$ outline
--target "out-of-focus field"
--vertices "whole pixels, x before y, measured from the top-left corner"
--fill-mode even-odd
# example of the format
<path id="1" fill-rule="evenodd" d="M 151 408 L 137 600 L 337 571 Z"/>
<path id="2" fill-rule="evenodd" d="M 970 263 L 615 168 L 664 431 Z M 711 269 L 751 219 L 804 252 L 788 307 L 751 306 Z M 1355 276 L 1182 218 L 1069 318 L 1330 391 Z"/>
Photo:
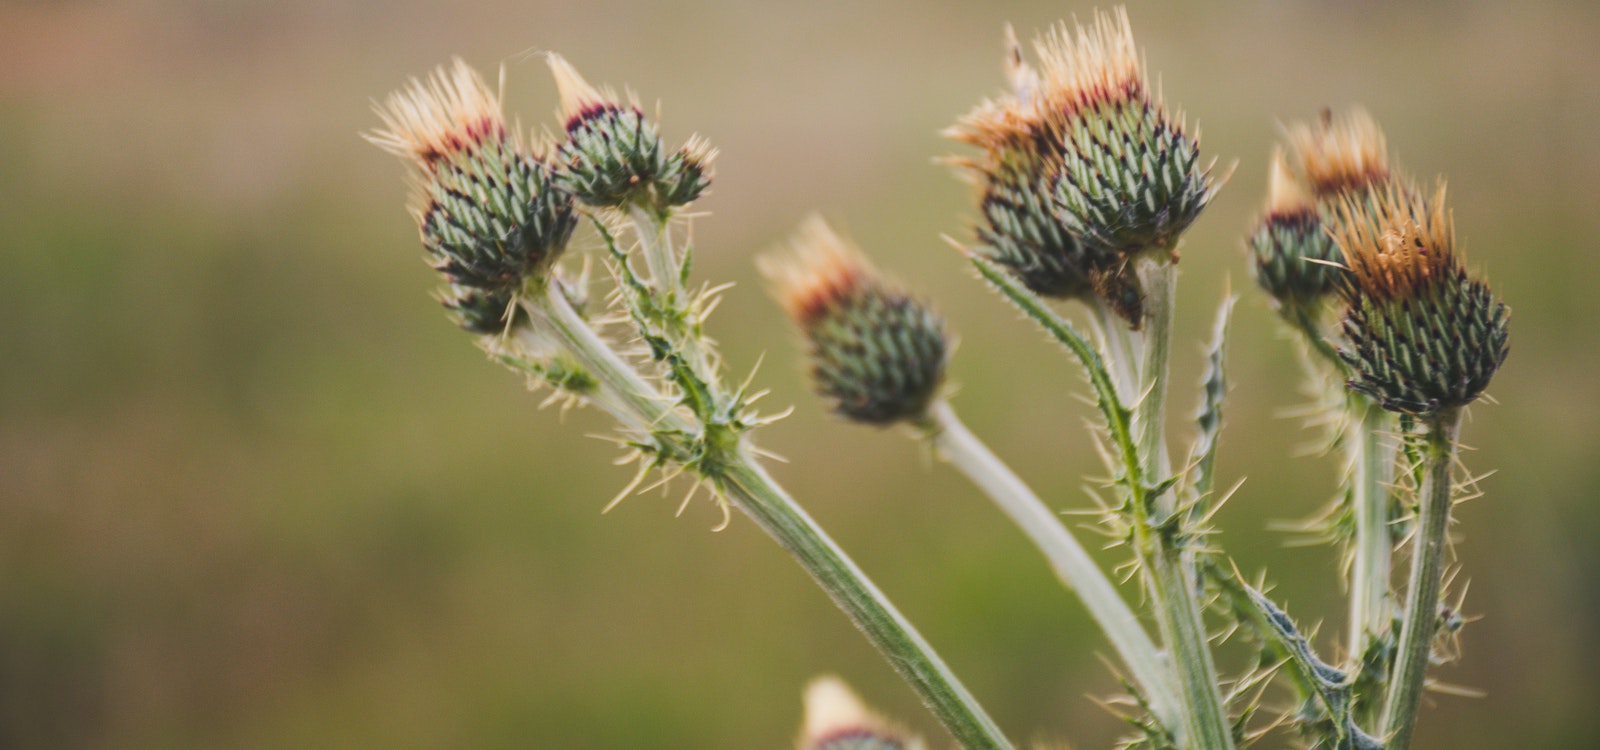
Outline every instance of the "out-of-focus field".
<path id="1" fill-rule="evenodd" d="M 937 235 L 964 235 L 972 195 L 931 160 L 956 149 L 936 132 L 1001 85 L 999 37 L 1007 20 L 1025 36 L 1091 4 L 400 2 L 130 0 L 33 2 L 0 2 L 0 748 L 788 747 L 799 724 L 799 689 L 818 672 L 843 674 L 875 705 L 947 743 L 913 696 L 779 549 L 744 520 L 711 534 L 720 514 L 703 501 L 674 519 L 678 496 L 643 496 L 598 513 L 625 480 L 598 414 L 548 410 L 443 319 L 404 202 L 401 165 L 356 136 L 377 123 L 369 102 L 456 53 L 489 72 L 504 62 L 507 103 L 527 125 L 554 125 L 555 92 L 534 50 L 560 50 L 594 81 L 630 86 L 659 109 L 670 141 L 700 131 L 722 150 L 716 185 L 694 227 L 700 278 L 738 281 L 713 324 L 731 367 L 741 376 L 764 353 L 770 408 L 796 404 L 796 415 L 760 433 L 761 444 L 792 459 L 773 470 L 899 603 L 1013 736 L 1108 748 L 1122 725 L 1088 698 L 1115 690 L 1104 643 L 1028 544 L 966 484 L 903 437 L 836 423 L 805 390 L 790 330 L 763 293 L 752 264 L 813 210 L 845 226 L 883 266 L 936 301 L 962 338 L 951 368 L 967 420 L 1060 508 L 1088 506 L 1082 475 L 1098 473 L 1072 364 L 973 278 Z M 1333 648 L 1343 619 L 1335 560 L 1326 548 L 1286 548 L 1272 523 L 1307 516 L 1332 494 L 1333 463 L 1292 453 L 1315 437 L 1283 413 L 1302 403 L 1294 351 L 1249 279 L 1240 239 L 1264 199 L 1265 163 L 1280 122 L 1363 102 L 1385 127 L 1398 160 L 1424 179 L 1447 173 L 1464 253 L 1514 309 L 1512 356 L 1463 433 L 1485 496 L 1459 508 L 1459 556 L 1471 583 L 1463 661 L 1436 673 L 1487 698 L 1436 697 L 1422 721 L 1419 748 L 1578 748 L 1600 743 L 1600 257 L 1600 7 L 1590 3 L 1135 3 L 1130 16 L 1168 100 L 1203 128 L 1203 151 L 1239 169 L 1184 244 L 1174 422 L 1194 405 L 1199 339 L 1227 288 L 1240 293 L 1221 477 L 1249 477 L 1222 515 L 1223 543 L 1247 572 L 1268 566 L 1281 598 Z"/>

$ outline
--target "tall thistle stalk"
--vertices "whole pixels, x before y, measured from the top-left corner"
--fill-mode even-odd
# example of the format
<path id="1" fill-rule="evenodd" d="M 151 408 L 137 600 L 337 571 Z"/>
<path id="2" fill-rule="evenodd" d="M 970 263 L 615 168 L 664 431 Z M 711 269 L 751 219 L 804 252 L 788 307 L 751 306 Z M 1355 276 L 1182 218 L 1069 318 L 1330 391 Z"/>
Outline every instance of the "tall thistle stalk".
<path id="1" fill-rule="evenodd" d="M 1344 490 L 1322 529 L 1345 549 L 1350 599 L 1344 661 L 1324 659 L 1292 616 L 1223 554 L 1213 518 L 1223 499 L 1215 486 L 1232 297 L 1222 302 L 1201 388 L 1195 437 L 1186 454 L 1174 454 L 1167 419 L 1180 243 L 1220 187 L 1181 114 L 1174 117 L 1148 83 L 1126 12 L 1118 8 L 1083 25 L 1061 25 L 1035 40 L 1036 70 L 1007 29 L 1006 91 L 980 104 L 947 133 L 978 153 L 950 160 L 980 195 L 971 242 L 952 241 L 982 279 L 1068 351 L 1086 379 L 1100 419 L 1095 434 L 1108 468 L 1098 527 L 1123 547 L 1142 608 L 1096 562 L 1058 515 L 1058 499 L 1041 498 L 960 420 L 944 386 L 951 347 L 945 321 L 927 304 L 881 276 L 857 249 L 816 218 L 804 224 L 788 255 L 763 262 L 774 293 L 807 342 L 813 385 L 835 413 L 854 423 L 901 427 L 965 476 L 1022 530 L 1104 633 L 1126 675 L 1132 746 L 1169 750 L 1231 750 L 1282 724 L 1297 729 L 1310 747 L 1406 750 L 1413 736 L 1439 621 L 1458 434 L 1464 409 L 1480 395 L 1507 354 L 1507 309 L 1460 261 L 1442 188 L 1428 196 L 1390 165 L 1381 133 L 1364 113 L 1287 128 L 1289 147 L 1273 153 L 1268 209 L 1247 239 L 1257 281 L 1304 344 L 1348 462 Z M 619 442 L 638 471 L 614 501 L 685 476 L 688 502 L 704 488 L 728 524 L 737 509 L 790 553 L 902 676 L 962 747 L 1007 750 L 1012 744 L 913 625 L 765 469 L 752 434 L 776 418 L 757 412 L 751 382 L 730 386 L 705 324 L 725 287 L 692 285 L 692 251 L 678 228 L 685 211 L 709 187 L 715 151 L 699 137 L 671 150 L 636 103 L 589 85 L 560 55 L 551 56 L 563 117 L 557 140 L 528 136 L 506 121 L 498 97 L 461 61 L 393 94 L 379 110 L 384 126 L 366 137 L 410 164 L 411 207 L 449 315 L 495 360 L 551 390 L 553 400 L 594 405 L 616 418 Z M 873 713 L 836 678 L 821 678 L 807 689 L 801 750 L 924 750 L 923 740 Z M 586 225 L 612 278 L 607 311 L 592 311 L 586 273 L 575 277 L 561 265 L 569 242 Z M 1215 633 L 1243 632 L 1260 652 L 1227 679 L 1212 646 Z M 1403 592 L 1390 590 L 1393 546 L 1410 527 L 1410 570 Z M 1293 701 L 1263 723 L 1266 689 L 1277 682 Z M 1401 442 L 1421 461 L 1394 481 Z M 1061 310 L 1081 304 L 1088 336 Z"/>

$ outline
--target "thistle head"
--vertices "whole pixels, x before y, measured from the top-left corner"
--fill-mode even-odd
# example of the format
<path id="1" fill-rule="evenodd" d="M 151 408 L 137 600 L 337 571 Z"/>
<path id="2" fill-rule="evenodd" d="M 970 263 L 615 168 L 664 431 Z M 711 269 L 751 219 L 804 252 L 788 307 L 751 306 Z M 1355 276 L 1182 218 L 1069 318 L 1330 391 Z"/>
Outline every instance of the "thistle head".
<path id="1" fill-rule="evenodd" d="M 771 280 L 777 299 L 802 332 L 809 346 L 813 385 L 841 416 L 863 423 L 883 425 L 922 418 L 940 388 L 949 347 L 942 319 L 925 305 L 881 278 L 854 247 L 836 234 L 819 218 L 805 222 L 787 259 L 763 262 L 763 271 Z"/>
<path id="2" fill-rule="evenodd" d="M 1182 116 L 1171 117 L 1147 81 L 1125 8 L 1111 14 L 1096 12 L 1093 24 L 1070 29 L 1060 25 L 1036 44 L 1042 67 L 1041 108 L 1053 140 L 1060 143 L 1061 156 L 1049 183 L 1053 208 L 1060 220 L 1092 251 L 1125 257 L 1145 253 L 1171 253 L 1179 238 L 1215 194 L 1217 188 L 1210 176 L 1210 165 L 1200 165 L 1198 139 L 1188 134 Z"/>
<path id="3" fill-rule="evenodd" d="M 870 711 L 842 681 L 833 677 L 822 677 L 813 681 L 806 689 L 804 699 L 804 725 L 797 746 L 798 750 L 924 750 L 922 740 L 895 726 Z"/>
<path id="4" fill-rule="evenodd" d="M 1273 151 L 1266 210 L 1247 240 L 1253 262 L 1254 275 L 1257 282 L 1276 302 L 1280 309 L 1294 308 L 1318 309 L 1334 291 L 1343 270 L 1337 266 L 1338 252 L 1331 237 L 1324 229 L 1316 201 L 1292 174 L 1282 148 Z"/>
<path id="5" fill-rule="evenodd" d="M 537 149 L 530 149 L 520 134 L 505 123 L 500 101 L 474 70 L 458 59 L 449 68 L 441 67 L 426 80 L 415 79 L 377 108 L 384 127 L 365 136 L 371 142 L 407 160 L 411 167 L 411 206 L 432 265 L 454 286 L 502 296 L 521 288 L 526 280 L 540 278 L 564 249 L 577 222 L 571 196 L 554 185 L 552 170 Z"/>
<path id="6" fill-rule="evenodd" d="M 1483 281 L 1468 275 L 1455 249 L 1453 227 L 1442 182 L 1431 198 L 1399 181 L 1393 181 L 1363 200 L 1348 196 L 1337 207 L 1331 231 L 1350 273 L 1340 292 L 1347 306 L 1342 326 L 1349 346 L 1339 352 L 1355 373 L 1349 387 L 1371 396 L 1380 406 L 1391 411 L 1424 415 L 1469 404 L 1480 395 L 1508 354 L 1508 311 Z"/>
<path id="7" fill-rule="evenodd" d="M 715 151 L 703 139 L 693 138 L 677 151 L 667 151 L 655 123 L 646 116 L 632 96 L 625 104 L 611 91 L 593 88 L 561 55 L 550 53 L 547 58 L 560 94 L 560 111 L 566 139 L 560 146 L 559 155 L 564 167 L 559 177 L 563 186 L 591 206 L 617 208 L 638 204 L 662 212 L 693 202 L 708 188 Z"/>

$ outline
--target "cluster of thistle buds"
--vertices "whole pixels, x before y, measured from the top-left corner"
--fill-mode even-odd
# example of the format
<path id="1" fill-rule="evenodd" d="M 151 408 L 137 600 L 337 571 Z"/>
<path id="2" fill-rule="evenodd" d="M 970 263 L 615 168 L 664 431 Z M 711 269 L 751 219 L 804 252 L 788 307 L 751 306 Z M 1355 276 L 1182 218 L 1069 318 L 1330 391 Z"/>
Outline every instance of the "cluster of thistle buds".
<path id="1" fill-rule="evenodd" d="M 1315 324 L 1333 301 L 1344 312 L 1338 333 L 1303 325 L 1303 334 L 1333 338 L 1353 389 L 1367 395 L 1386 410 L 1416 415 L 1463 406 L 1478 398 L 1508 353 L 1508 311 L 1484 283 L 1468 274 L 1457 249 L 1443 182 L 1429 195 L 1390 163 L 1384 136 L 1370 116 L 1357 109 L 1337 119 L 1327 112 L 1318 125 L 1296 124 L 1288 129 L 1288 140 L 1299 169 L 1293 172 L 1281 149 L 1273 152 L 1267 212 L 1249 238 L 1256 279 L 1286 317 L 1301 316 Z"/>
<path id="2" fill-rule="evenodd" d="M 1027 64 L 1014 34 L 1008 32 L 1007 76 L 1012 90 L 981 104 L 946 133 L 953 139 L 980 148 L 981 156 L 951 159 L 980 191 L 982 219 L 976 227 L 979 254 L 1009 270 L 1039 296 L 1064 299 L 1100 299 L 1135 329 L 1142 327 L 1145 291 L 1133 273 L 1131 259 L 1144 254 L 1165 254 L 1176 260 L 1176 242 L 1217 191 L 1209 165 L 1201 165 L 1197 138 L 1188 134 L 1183 116 L 1171 116 L 1146 79 L 1126 11 L 1120 8 L 1113 14 L 1097 14 L 1092 25 L 1071 30 L 1062 25 L 1036 43 L 1041 71 Z"/>
<path id="3" fill-rule="evenodd" d="M 1272 152 L 1268 207 L 1246 240 L 1258 284 L 1349 387 L 1349 411 L 1395 419 L 1370 405 L 1424 420 L 1430 431 L 1418 470 L 1417 551 L 1398 637 L 1389 638 L 1388 556 L 1396 523 L 1384 477 L 1393 477 L 1394 451 L 1366 454 L 1387 468 L 1347 502 L 1377 506 L 1363 568 L 1379 605 L 1360 610 L 1347 670 L 1321 659 L 1290 617 L 1206 544 L 1217 506 L 1212 477 L 1226 385 L 1223 363 L 1230 299 L 1222 305 L 1188 464 L 1174 469 L 1164 429 L 1168 353 L 1179 241 L 1220 187 L 1181 114 L 1171 115 L 1149 82 L 1124 9 L 1077 27 L 1060 26 L 1036 40 L 1037 70 L 1007 29 L 1007 91 L 977 106 L 946 133 L 978 153 L 949 160 L 979 193 L 974 248 L 961 247 L 982 276 L 1077 357 L 1095 393 L 1114 501 L 1102 503 L 1103 532 L 1128 545 L 1151 617 L 1141 618 L 1049 507 L 957 420 L 943 385 L 953 345 L 944 320 L 922 300 L 880 274 L 856 247 L 817 218 L 804 223 L 787 253 L 762 264 L 776 296 L 807 342 L 812 385 L 840 417 L 875 426 L 906 424 L 989 495 L 1027 534 L 1100 625 L 1126 668 L 1137 743 L 1158 748 L 1235 748 L 1267 682 L 1287 674 L 1299 703 L 1283 716 L 1319 746 L 1405 749 L 1438 617 L 1441 554 L 1453 487 L 1450 472 L 1459 409 L 1480 397 L 1507 354 L 1507 309 L 1461 261 L 1443 186 L 1426 193 L 1390 163 L 1383 135 L 1364 111 L 1287 129 L 1288 148 Z M 673 222 L 707 190 L 714 151 L 698 136 L 671 150 L 634 98 L 591 86 L 560 55 L 547 56 L 560 94 L 559 136 L 525 134 L 505 117 L 499 95 L 461 60 L 393 94 L 379 110 L 384 126 L 367 137 L 410 165 L 411 207 L 445 307 L 498 361 L 616 416 L 639 473 L 618 500 L 656 468 L 711 484 L 725 517 L 735 505 L 795 556 L 966 747 L 1009 749 L 1010 743 L 905 618 L 762 468 L 746 433 L 759 423 L 748 384 L 727 388 L 703 324 L 721 286 L 686 295 L 690 247 L 674 247 Z M 871 713 L 838 680 L 822 679 L 807 690 L 803 750 L 917 750 L 923 741 Z M 614 315 L 590 319 L 586 276 L 569 276 L 558 261 L 585 217 L 608 251 Z M 1254 634 L 1264 665 L 1231 682 L 1219 676 L 1206 617 L 1221 614 Z M 1099 336 L 1098 349 L 1045 300 L 1085 302 Z M 631 323 L 631 337 L 619 345 L 601 329 Z M 1383 422 L 1361 422 L 1369 446 Z"/>

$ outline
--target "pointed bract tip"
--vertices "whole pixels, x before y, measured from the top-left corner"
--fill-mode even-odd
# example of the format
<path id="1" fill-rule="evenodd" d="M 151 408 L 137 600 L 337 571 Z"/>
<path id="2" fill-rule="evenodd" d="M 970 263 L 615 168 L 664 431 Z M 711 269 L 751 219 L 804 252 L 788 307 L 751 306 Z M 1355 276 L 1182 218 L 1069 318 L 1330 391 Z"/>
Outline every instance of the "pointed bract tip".
<path id="1" fill-rule="evenodd" d="M 404 87 L 390 94 L 383 104 L 374 106 L 384 127 L 363 135 L 368 141 L 411 162 L 421 170 L 428 171 L 440 160 L 476 146 L 486 138 L 515 138 L 506 129 L 499 96 L 488 87 L 480 75 L 462 59 L 455 57 L 449 66 L 441 66 L 425 79 L 414 79 Z"/>

